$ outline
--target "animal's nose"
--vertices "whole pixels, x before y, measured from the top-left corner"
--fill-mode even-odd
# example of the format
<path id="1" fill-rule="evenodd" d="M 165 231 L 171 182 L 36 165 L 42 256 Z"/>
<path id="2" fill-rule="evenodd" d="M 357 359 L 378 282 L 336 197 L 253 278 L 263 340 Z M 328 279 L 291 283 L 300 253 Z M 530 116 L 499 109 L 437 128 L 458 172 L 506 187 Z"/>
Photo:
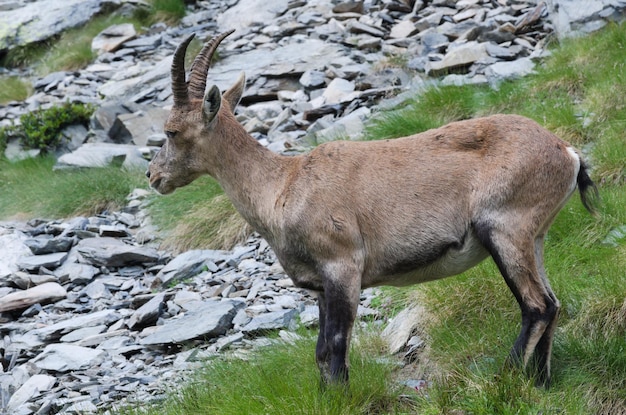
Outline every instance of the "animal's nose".
<path id="1" fill-rule="evenodd" d="M 150 172 L 148 169 L 145 174 L 147 178 L 150 178 Z"/>

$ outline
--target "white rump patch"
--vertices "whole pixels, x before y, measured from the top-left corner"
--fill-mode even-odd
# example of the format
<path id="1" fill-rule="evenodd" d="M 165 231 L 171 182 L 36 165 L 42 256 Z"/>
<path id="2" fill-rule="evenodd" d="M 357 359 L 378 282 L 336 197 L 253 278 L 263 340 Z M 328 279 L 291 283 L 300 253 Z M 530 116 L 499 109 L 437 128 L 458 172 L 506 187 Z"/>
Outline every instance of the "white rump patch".
<path id="1" fill-rule="evenodd" d="M 570 187 L 570 193 L 574 191 L 577 185 L 577 180 L 578 174 L 580 170 L 581 165 L 581 161 L 580 157 L 578 153 L 575 149 L 571 147 L 567 147 L 566 149 L 574 161 L 575 165 L 575 173 L 573 177 L 572 183 Z"/>

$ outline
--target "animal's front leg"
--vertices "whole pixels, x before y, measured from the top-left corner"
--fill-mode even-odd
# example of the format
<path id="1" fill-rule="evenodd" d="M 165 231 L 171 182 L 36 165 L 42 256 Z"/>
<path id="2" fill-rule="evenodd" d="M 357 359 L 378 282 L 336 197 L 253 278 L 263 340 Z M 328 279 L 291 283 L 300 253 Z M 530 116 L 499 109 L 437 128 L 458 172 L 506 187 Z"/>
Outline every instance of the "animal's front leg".
<path id="1" fill-rule="evenodd" d="M 319 296 L 320 318 L 320 331 L 316 351 L 316 356 L 323 383 L 334 383 L 338 382 L 347 383 L 349 378 L 349 348 L 351 332 L 356 316 L 360 292 L 360 275 L 354 268 L 342 264 L 338 266 L 327 266 L 326 273 L 324 277 L 324 292 Z"/>
<path id="2" fill-rule="evenodd" d="M 330 352 L 326 337 L 325 323 L 326 321 L 326 302 L 324 293 L 321 292 L 317 294 L 319 310 L 319 333 L 316 348 L 316 361 L 320 372 L 322 383 L 324 384 L 329 382 L 331 377 L 330 374 Z"/>

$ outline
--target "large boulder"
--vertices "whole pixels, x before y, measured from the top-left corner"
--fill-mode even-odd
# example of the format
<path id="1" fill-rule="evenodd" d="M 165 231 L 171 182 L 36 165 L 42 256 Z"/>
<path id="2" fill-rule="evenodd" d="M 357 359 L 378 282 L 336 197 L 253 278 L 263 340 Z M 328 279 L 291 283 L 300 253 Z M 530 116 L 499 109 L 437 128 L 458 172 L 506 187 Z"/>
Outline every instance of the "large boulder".
<path id="1" fill-rule="evenodd" d="M 68 29 L 81 26 L 88 22 L 93 16 L 101 12 L 106 7 L 119 7 L 119 0 L 41 0 L 36 2 L 28 3 L 22 7 L 0 13 L 0 51 L 5 51 L 16 47 L 46 40 Z"/>

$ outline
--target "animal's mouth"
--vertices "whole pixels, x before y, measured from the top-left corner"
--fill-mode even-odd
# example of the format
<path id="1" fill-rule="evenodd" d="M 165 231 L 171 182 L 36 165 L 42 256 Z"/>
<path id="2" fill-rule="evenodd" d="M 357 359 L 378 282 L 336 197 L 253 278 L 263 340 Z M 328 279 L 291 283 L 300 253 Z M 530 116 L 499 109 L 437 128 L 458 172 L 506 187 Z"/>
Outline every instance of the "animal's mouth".
<path id="1" fill-rule="evenodd" d="M 157 177 L 155 178 L 150 180 L 150 187 L 157 192 L 161 194 L 167 193 L 163 191 L 162 187 L 163 181 L 163 177 Z"/>
<path id="2" fill-rule="evenodd" d="M 162 182 L 162 177 L 160 177 L 153 180 L 151 180 L 150 185 L 152 188 L 157 189 L 159 189 L 158 188 Z"/>

